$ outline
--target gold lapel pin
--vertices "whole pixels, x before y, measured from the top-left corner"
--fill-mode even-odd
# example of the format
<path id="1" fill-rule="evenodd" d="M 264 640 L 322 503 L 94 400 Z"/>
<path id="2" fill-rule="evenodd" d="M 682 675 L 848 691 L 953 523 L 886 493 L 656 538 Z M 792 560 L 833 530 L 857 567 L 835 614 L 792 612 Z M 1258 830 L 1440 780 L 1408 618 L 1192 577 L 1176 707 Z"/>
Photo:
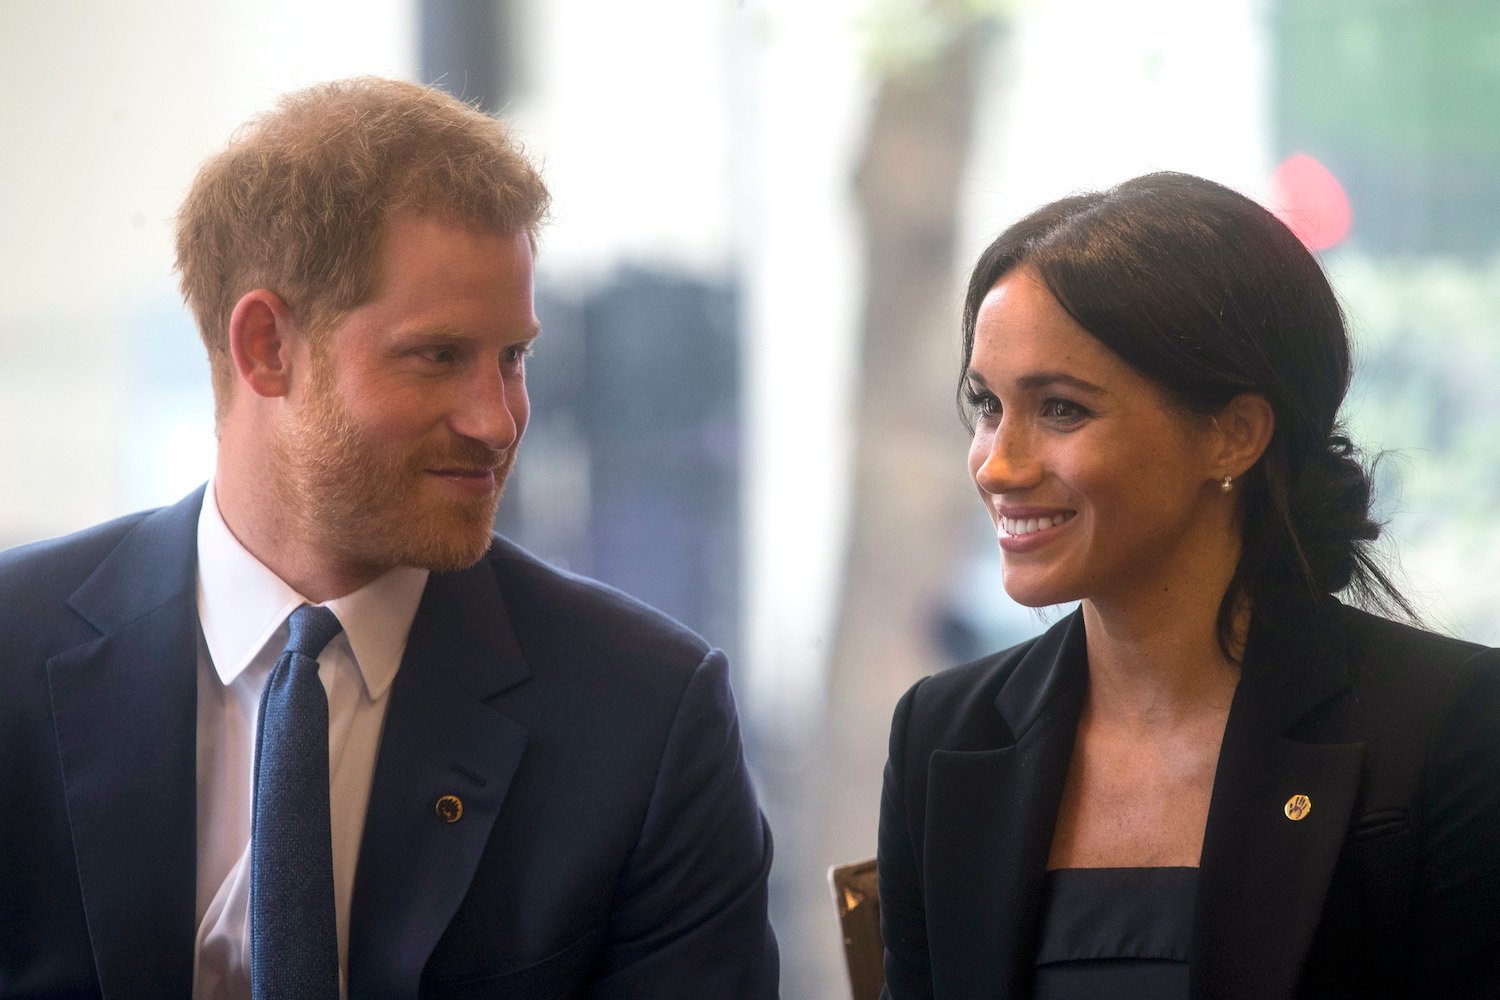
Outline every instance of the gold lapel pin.
<path id="1" fill-rule="evenodd" d="M 1285 802 L 1284 812 L 1288 820 L 1299 821 L 1305 818 L 1310 814 L 1311 806 L 1311 801 L 1309 797 L 1303 794 L 1295 794 Z"/>
<path id="2" fill-rule="evenodd" d="M 448 794 L 440 797 L 436 802 L 435 806 L 437 815 L 446 823 L 451 824 L 457 822 L 463 814 L 463 805 L 460 799 L 454 795 Z"/>

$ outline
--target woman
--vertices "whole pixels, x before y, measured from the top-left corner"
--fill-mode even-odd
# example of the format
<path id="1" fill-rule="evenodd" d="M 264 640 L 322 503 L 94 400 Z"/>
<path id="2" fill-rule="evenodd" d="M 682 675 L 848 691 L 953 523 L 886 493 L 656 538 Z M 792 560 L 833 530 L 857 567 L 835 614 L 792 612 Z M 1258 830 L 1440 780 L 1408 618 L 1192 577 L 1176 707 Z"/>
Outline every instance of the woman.
<path id="1" fill-rule="evenodd" d="M 996 525 L 1008 595 L 1029 607 L 1081 600 L 1080 609 L 1031 642 L 918 682 L 895 709 L 882 807 L 879 862 L 889 996 L 966 998 L 1490 997 L 1500 992 L 1500 655 L 1494 650 L 1430 634 L 1344 605 L 1330 595 L 1347 590 L 1374 607 L 1406 608 L 1365 550 L 1379 532 L 1370 515 L 1370 481 L 1335 422 L 1351 373 L 1342 313 L 1320 267 L 1286 227 L 1254 202 L 1208 180 L 1160 173 L 1046 206 L 1012 226 L 984 252 L 972 274 L 965 306 L 962 393 L 973 434 L 968 468 Z"/>

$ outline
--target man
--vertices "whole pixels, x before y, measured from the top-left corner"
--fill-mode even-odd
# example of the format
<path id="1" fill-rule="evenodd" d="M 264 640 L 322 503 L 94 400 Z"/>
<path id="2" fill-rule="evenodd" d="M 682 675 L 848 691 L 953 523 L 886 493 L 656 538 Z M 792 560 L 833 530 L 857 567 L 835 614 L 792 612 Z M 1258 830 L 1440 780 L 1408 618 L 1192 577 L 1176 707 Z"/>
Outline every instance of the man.
<path id="1" fill-rule="evenodd" d="M 745 771 L 723 656 L 674 622 L 603 586 L 555 571 L 491 532 L 492 518 L 528 418 L 524 359 L 538 332 L 532 301 L 532 253 L 548 196 L 540 179 L 498 123 L 431 89 L 364 78 L 293 93 L 201 169 L 178 220 L 178 264 L 212 364 L 220 447 L 213 481 L 178 504 L 0 555 L 0 805 L 0 996 L 439 997 L 759 998 L 776 995 L 777 951 L 765 917 L 770 840 Z"/>

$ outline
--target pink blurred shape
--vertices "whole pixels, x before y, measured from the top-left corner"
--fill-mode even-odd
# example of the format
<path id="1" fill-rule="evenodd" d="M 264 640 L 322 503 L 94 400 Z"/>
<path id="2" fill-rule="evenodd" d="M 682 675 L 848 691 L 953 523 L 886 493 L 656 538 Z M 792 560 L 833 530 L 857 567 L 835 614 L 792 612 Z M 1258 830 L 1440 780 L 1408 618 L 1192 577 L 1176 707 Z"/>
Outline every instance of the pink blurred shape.
<path id="1" fill-rule="evenodd" d="M 1310 250 L 1319 251 L 1333 247 L 1347 236 L 1351 222 L 1351 210 L 1346 193 L 1336 177 L 1314 157 L 1300 152 L 1292 155 L 1277 167 L 1270 180 L 1270 210 L 1287 225 Z"/>

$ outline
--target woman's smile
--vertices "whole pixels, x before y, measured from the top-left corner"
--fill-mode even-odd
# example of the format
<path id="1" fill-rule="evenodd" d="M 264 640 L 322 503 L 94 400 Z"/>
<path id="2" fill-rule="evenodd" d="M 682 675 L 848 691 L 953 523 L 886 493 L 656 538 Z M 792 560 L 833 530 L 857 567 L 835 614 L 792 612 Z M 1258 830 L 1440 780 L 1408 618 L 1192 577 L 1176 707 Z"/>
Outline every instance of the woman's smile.
<path id="1" fill-rule="evenodd" d="M 1039 513 L 1027 511 L 1010 516 L 1002 509 L 996 516 L 999 546 L 1007 553 L 1019 554 L 1032 551 L 1045 545 L 1058 536 L 1076 516 L 1076 511 L 1066 510 Z"/>

